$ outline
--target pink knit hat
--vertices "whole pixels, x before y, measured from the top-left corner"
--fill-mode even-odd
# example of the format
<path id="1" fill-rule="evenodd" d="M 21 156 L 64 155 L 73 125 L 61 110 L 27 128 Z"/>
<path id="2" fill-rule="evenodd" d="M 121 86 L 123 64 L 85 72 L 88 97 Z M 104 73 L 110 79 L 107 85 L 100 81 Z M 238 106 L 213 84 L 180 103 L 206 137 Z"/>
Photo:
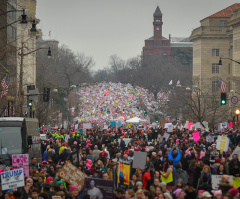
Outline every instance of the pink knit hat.
<path id="1" fill-rule="evenodd" d="M 91 167 L 91 165 L 87 163 L 86 162 L 86 166 L 89 170 Z"/>
<path id="2" fill-rule="evenodd" d="M 75 190 L 79 190 L 78 189 L 77 185 L 69 185 L 70 189 L 70 193 L 71 192 Z"/>
<path id="3" fill-rule="evenodd" d="M 46 183 L 49 183 L 51 179 L 52 181 L 53 179 L 53 178 L 49 176 L 49 177 L 46 178 Z"/>
<path id="4" fill-rule="evenodd" d="M 237 195 L 239 192 L 239 190 L 235 188 L 231 188 L 229 192 L 232 197 L 233 195 L 233 197 Z"/>
<path id="5" fill-rule="evenodd" d="M 180 194 L 183 189 L 177 188 L 179 189 L 177 189 L 173 192 L 177 198 L 178 197 L 179 197 Z"/>
<path id="6" fill-rule="evenodd" d="M 92 164 L 92 160 L 91 159 L 87 159 L 86 162 L 88 164 Z"/>
<path id="7" fill-rule="evenodd" d="M 213 190 L 211 191 L 214 195 L 215 198 L 217 195 L 222 195 L 222 190 Z"/>
<path id="8" fill-rule="evenodd" d="M 206 191 L 204 190 L 200 190 L 199 189 L 198 194 L 203 193 Z"/>

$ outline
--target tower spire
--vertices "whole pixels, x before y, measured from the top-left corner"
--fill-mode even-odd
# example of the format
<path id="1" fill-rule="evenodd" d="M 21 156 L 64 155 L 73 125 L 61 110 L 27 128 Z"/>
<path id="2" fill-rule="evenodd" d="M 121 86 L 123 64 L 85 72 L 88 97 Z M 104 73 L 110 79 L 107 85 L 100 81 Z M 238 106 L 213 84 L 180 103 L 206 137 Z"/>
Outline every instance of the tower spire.
<path id="1" fill-rule="evenodd" d="M 162 15 L 162 13 L 158 5 L 154 13 L 154 16 L 159 15 L 163 16 Z"/>

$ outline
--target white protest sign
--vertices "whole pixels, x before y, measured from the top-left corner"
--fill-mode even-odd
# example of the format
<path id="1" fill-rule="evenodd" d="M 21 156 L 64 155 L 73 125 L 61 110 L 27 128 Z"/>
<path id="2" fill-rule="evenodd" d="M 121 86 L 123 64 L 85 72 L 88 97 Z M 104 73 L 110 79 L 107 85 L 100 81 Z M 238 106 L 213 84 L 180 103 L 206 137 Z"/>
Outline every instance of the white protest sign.
<path id="1" fill-rule="evenodd" d="M 240 157 L 240 147 L 238 146 L 237 146 L 229 158 L 229 160 L 232 160 L 232 156 L 235 154 L 238 154 L 238 157 Z"/>
<path id="2" fill-rule="evenodd" d="M 209 142 L 214 142 L 214 137 L 209 135 L 207 136 L 206 137 L 206 141 Z"/>
<path id="3" fill-rule="evenodd" d="M 78 128 L 78 124 L 75 125 L 75 130 L 79 129 Z"/>
<path id="4" fill-rule="evenodd" d="M 173 124 L 171 123 L 166 123 L 164 126 L 164 128 L 168 129 L 167 130 L 167 132 L 173 132 Z"/>
<path id="5" fill-rule="evenodd" d="M 219 136 L 217 140 L 217 141 L 216 149 L 218 150 L 227 152 L 228 151 L 229 143 L 229 139 L 227 137 L 223 136 Z"/>
<path id="6" fill-rule="evenodd" d="M 164 133 L 163 138 L 165 138 L 166 142 L 170 136 L 170 134 L 166 133 Z"/>
<path id="7" fill-rule="evenodd" d="M 124 141 L 126 146 L 128 146 L 128 143 L 131 142 L 132 138 L 123 138 Z"/>
<path id="8" fill-rule="evenodd" d="M 1 173 L 1 178 L 2 190 L 7 190 L 13 187 L 18 188 L 16 187 L 21 187 L 25 186 L 24 179 L 24 175 L 23 168 L 19 168 L 21 169 L 17 169 L 4 172 Z"/>
<path id="9" fill-rule="evenodd" d="M 92 127 L 91 123 L 83 123 L 83 128 L 86 129 L 91 129 Z"/>
<path id="10" fill-rule="evenodd" d="M 104 125 L 104 129 L 103 127 L 104 131 L 106 129 L 108 129 L 108 125 Z"/>
<path id="11" fill-rule="evenodd" d="M 46 140 L 47 138 L 46 134 L 40 134 L 40 139 L 42 140 Z"/>
<path id="12" fill-rule="evenodd" d="M 194 126 L 191 128 L 197 129 L 201 129 L 202 127 L 200 123 L 201 122 L 198 122 L 192 125 Z"/>
<path id="13" fill-rule="evenodd" d="M 212 186 L 213 190 L 218 190 L 219 189 L 219 185 L 221 182 L 222 176 L 224 175 L 212 175 Z M 232 184 L 233 180 L 233 176 L 229 176 L 229 182 L 231 182 Z"/>
<path id="14" fill-rule="evenodd" d="M 145 169 L 147 154 L 147 152 L 141 152 L 135 151 L 134 154 L 134 156 L 132 168 L 136 168 Z"/>
<path id="15" fill-rule="evenodd" d="M 70 135 L 66 134 L 65 137 L 65 141 L 68 141 L 70 139 Z"/>

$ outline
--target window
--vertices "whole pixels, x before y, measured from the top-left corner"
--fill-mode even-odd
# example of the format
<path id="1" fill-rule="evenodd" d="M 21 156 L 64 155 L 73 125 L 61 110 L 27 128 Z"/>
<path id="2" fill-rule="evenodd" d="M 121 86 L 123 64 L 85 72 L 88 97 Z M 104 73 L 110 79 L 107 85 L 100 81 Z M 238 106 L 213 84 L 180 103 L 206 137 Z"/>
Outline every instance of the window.
<path id="1" fill-rule="evenodd" d="M 227 25 L 227 21 L 225 20 L 221 20 L 220 23 L 220 27 L 228 26 Z"/>
<path id="2" fill-rule="evenodd" d="M 213 63 L 212 66 L 212 73 L 219 73 L 219 65 L 215 63 Z"/>
<path id="3" fill-rule="evenodd" d="M 160 20 L 156 20 L 156 22 L 162 22 Z"/>
<path id="4" fill-rule="evenodd" d="M 219 49 L 212 49 L 212 56 L 214 57 L 219 56 Z"/>
<path id="5" fill-rule="evenodd" d="M 229 62 L 228 71 L 229 75 L 231 72 L 231 66 Z"/>
<path id="6" fill-rule="evenodd" d="M 212 92 L 218 91 L 219 90 L 217 81 L 212 81 Z"/>

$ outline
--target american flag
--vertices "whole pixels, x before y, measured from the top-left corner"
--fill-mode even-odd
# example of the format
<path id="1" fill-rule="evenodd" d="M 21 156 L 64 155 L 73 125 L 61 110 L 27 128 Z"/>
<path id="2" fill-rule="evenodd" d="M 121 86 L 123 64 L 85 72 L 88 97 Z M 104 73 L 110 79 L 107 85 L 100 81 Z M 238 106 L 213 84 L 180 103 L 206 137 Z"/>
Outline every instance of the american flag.
<path id="1" fill-rule="evenodd" d="M 227 87 L 225 83 L 219 80 L 217 80 L 218 86 L 220 88 L 222 93 L 226 93 Z"/>
<path id="2" fill-rule="evenodd" d="M 177 85 L 180 85 L 180 80 L 178 80 L 177 83 Z"/>
<path id="3" fill-rule="evenodd" d="M 3 89 L 1 94 L 1 98 L 2 98 L 8 94 L 8 75 L 6 75 L 3 79 L 1 83 Z"/>
<path id="4" fill-rule="evenodd" d="M 8 117 L 10 116 L 14 117 L 15 115 L 15 111 L 14 107 L 10 106 L 9 111 L 9 116 L 8 113 L 8 106 L 6 106 L 4 110 L 0 110 L 3 112 L 0 112 L 1 115 L 1 113 L 3 114 L 0 116 L 4 117 Z"/>

